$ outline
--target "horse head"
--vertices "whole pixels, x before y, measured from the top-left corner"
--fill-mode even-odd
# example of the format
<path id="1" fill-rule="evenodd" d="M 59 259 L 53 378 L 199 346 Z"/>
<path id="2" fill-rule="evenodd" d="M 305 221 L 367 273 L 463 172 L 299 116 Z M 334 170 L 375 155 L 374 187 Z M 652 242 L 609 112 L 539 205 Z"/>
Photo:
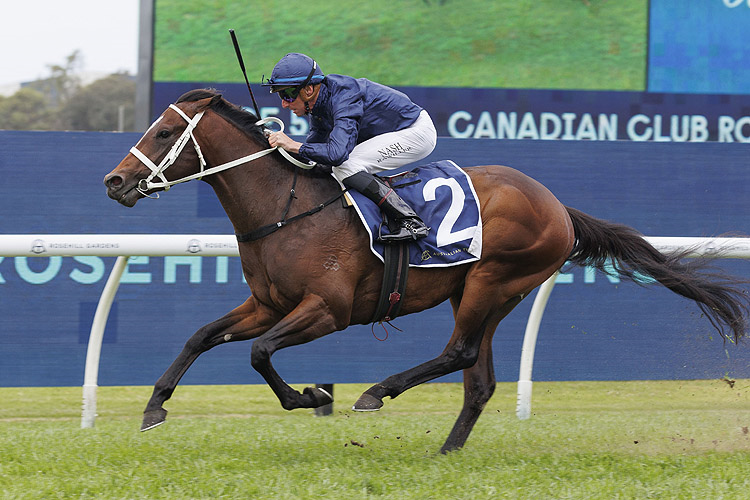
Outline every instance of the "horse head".
<path id="1" fill-rule="evenodd" d="M 228 163 L 218 165 L 221 159 L 213 158 L 211 162 L 215 167 L 207 169 L 207 161 L 196 137 L 200 137 L 197 130 L 199 122 L 209 120 L 210 111 L 217 111 L 225 121 L 239 131 L 254 137 L 259 149 L 269 146 L 255 116 L 229 103 L 219 94 L 211 90 L 193 90 L 180 97 L 176 104 L 172 104 L 149 128 L 120 164 L 104 178 L 108 196 L 126 206 L 131 207 L 142 197 L 158 198 L 158 191 L 168 190 L 172 185 L 203 177 L 231 167 Z M 216 132 L 213 127 L 204 127 L 203 136 Z M 274 151 L 266 148 L 258 156 Z M 205 145 L 216 141 L 206 140 Z M 248 162 L 255 157 L 246 157 Z M 222 127 L 225 134 L 228 127 Z"/>

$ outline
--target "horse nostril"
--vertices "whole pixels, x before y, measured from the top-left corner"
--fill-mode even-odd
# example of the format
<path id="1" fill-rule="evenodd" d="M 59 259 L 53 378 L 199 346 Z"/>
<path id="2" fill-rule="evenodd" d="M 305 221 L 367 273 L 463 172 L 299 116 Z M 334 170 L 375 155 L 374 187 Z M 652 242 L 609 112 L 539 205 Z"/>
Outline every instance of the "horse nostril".
<path id="1" fill-rule="evenodd" d="M 106 186 L 113 188 L 119 187 L 123 182 L 123 179 L 118 175 L 112 175 L 111 177 L 105 178 L 104 182 Z"/>

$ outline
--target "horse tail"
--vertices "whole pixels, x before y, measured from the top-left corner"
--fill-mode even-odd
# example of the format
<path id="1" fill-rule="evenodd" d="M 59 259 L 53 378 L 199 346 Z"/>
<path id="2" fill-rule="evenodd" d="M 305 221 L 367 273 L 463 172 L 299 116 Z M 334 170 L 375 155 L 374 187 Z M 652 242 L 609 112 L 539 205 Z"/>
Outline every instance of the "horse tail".
<path id="1" fill-rule="evenodd" d="M 748 282 L 727 275 L 710 267 L 711 259 L 722 256 L 718 254 L 705 258 L 684 260 L 691 250 L 667 254 L 662 253 L 651 245 L 640 233 L 630 227 L 597 219 L 573 208 L 566 207 L 572 221 L 576 240 L 568 261 L 578 265 L 590 266 L 611 275 L 615 272 L 620 276 L 640 284 L 656 281 L 672 291 L 696 302 L 702 311 L 723 338 L 733 338 L 735 343 L 747 332 L 750 307 L 747 292 L 738 286 Z"/>

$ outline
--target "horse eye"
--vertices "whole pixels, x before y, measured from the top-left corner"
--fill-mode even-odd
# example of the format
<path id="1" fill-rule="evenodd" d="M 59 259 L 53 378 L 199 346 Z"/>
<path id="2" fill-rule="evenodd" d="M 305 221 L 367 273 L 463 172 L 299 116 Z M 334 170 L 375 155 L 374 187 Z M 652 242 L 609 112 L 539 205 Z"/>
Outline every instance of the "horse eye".
<path id="1" fill-rule="evenodd" d="M 157 133 L 157 138 L 164 139 L 168 138 L 171 134 L 169 130 L 163 129 Z"/>

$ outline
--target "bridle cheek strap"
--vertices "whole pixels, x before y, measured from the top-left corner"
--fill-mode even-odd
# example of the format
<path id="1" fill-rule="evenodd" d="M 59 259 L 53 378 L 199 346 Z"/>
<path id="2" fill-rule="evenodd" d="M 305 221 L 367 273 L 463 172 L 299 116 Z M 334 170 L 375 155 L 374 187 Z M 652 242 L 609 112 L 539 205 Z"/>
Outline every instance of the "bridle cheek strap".
<path id="1" fill-rule="evenodd" d="M 169 108 L 175 110 L 188 124 L 186 128 L 165 157 L 157 167 L 149 158 L 134 146 L 130 151 L 135 156 L 146 166 L 151 170 L 151 174 L 146 178 L 141 180 L 136 188 L 142 195 L 152 197 L 145 192 L 155 188 L 161 187 L 167 190 L 175 183 L 168 181 L 164 175 L 164 171 L 176 161 L 189 141 L 192 141 L 200 162 L 200 172 L 195 178 L 202 177 L 206 164 L 200 148 L 193 134 L 193 131 L 204 114 L 203 110 L 196 114 L 192 119 L 185 114 L 181 109 L 173 104 L 170 104 Z M 158 177 L 162 182 L 152 182 L 155 177 Z M 154 197 L 158 198 L 158 194 Z"/>

